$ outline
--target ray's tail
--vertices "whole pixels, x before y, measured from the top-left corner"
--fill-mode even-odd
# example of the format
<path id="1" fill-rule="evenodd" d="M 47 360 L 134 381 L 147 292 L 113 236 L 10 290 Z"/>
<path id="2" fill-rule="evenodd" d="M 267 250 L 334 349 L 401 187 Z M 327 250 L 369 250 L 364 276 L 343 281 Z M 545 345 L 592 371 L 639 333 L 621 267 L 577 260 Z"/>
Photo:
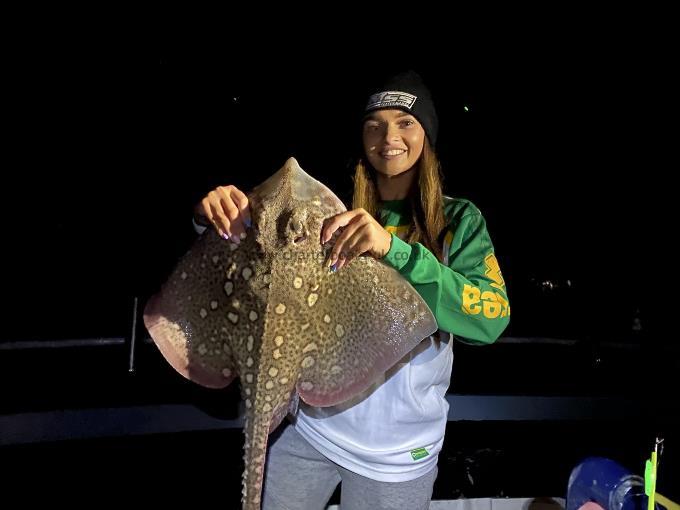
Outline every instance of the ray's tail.
<path id="1" fill-rule="evenodd" d="M 255 413 L 246 410 L 244 430 L 245 434 L 244 453 L 245 469 L 243 475 L 243 483 L 242 496 L 243 510 L 260 510 L 261 504 L 264 472 L 268 438 L 272 416 L 272 413 Z"/>

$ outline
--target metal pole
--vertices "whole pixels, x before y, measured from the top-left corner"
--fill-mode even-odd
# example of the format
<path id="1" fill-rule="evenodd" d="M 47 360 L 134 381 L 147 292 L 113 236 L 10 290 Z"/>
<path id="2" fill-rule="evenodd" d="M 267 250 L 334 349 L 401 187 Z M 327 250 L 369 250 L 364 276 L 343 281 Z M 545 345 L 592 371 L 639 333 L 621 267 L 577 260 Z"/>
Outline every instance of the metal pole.
<path id="1" fill-rule="evenodd" d="M 132 327 L 131 335 L 128 372 L 131 373 L 135 370 L 134 364 L 134 360 L 136 341 L 137 318 L 138 304 L 138 299 L 136 295 L 134 298 Z"/>

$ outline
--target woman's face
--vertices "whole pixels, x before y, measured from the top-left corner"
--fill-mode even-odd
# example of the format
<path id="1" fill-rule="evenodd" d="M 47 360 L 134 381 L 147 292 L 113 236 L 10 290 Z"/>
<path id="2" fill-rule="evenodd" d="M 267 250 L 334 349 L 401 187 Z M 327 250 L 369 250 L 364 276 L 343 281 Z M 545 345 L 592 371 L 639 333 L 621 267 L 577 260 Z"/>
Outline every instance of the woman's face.
<path id="1" fill-rule="evenodd" d="M 373 112 L 364 120 L 363 131 L 363 140 L 364 150 L 369 162 L 377 172 L 389 176 L 398 175 L 412 168 L 422 153 L 425 137 L 424 129 L 414 116 L 403 111 L 394 109 L 386 109 Z"/>

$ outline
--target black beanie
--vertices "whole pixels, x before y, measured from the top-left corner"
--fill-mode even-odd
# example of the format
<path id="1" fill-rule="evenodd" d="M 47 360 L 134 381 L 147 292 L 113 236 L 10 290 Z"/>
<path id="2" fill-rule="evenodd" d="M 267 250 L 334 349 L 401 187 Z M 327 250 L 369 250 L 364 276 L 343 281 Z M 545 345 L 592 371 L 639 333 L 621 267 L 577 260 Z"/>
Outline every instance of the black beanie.
<path id="1" fill-rule="evenodd" d="M 413 71 L 408 71 L 396 75 L 388 79 L 380 90 L 371 95 L 365 108 L 365 113 L 381 109 L 398 109 L 413 115 L 422 125 L 432 147 L 436 144 L 438 125 L 438 119 L 430 92 L 419 75 Z"/>

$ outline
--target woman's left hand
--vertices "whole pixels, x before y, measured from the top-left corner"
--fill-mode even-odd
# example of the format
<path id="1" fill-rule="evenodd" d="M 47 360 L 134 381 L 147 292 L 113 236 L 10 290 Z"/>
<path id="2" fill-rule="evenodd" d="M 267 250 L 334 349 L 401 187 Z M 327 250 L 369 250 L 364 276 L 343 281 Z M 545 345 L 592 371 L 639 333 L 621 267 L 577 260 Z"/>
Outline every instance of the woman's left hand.
<path id="1" fill-rule="evenodd" d="M 325 220 L 321 233 L 321 243 L 324 244 L 329 241 L 335 232 L 340 228 L 344 228 L 336 241 L 327 264 L 329 267 L 336 264 L 336 270 L 348 264 L 355 258 L 367 252 L 375 258 L 381 258 L 389 251 L 391 243 L 391 236 L 365 209 L 359 208 L 338 214 Z"/>

